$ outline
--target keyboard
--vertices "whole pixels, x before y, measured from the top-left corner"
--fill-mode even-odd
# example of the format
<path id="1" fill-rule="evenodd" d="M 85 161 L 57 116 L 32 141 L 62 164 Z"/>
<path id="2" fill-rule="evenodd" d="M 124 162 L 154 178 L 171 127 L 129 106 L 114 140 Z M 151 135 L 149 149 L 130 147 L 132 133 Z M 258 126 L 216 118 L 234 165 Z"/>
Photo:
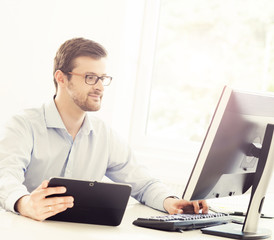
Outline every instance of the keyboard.
<path id="1" fill-rule="evenodd" d="M 229 215 L 224 213 L 209 213 L 207 214 L 177 214 L 171 215 L 155 216 L 147 218 L 139 218 L 132 223 L 137 226 L 155 229 L 161 230 L 172 231 L 179 231 L 197 229 L 224 224 L 232 221 Z"/>

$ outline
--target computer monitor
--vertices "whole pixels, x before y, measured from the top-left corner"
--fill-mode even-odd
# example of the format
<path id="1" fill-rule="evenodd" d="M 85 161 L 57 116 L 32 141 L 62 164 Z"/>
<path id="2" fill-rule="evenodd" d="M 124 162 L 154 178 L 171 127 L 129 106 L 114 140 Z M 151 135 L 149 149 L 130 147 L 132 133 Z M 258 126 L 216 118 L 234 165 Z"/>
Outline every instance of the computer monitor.
<path id="1" fill-rule="evenodd" d="M 208 199 L 238 195 L 243 194 L 250 190 L 250 200 L 244 224 L 243 226 L 230 223 L 229 224 L 203 229 L 203 233 L 239 239 L 256 239 L 265 238 L 271 235 L 271 231 L 267 230 L 258 229 L 258 223 L 263 202 L 268 184 L 273 170 L 274 156 L 274 142 L 273 138 L 274 124 L 274 95 L 268 94 L 249 93 L 235 90 L 225 86 L 223 90 L 199 153 L 187 185 L 183 194 L 183 199 L 192 200 Z"/>

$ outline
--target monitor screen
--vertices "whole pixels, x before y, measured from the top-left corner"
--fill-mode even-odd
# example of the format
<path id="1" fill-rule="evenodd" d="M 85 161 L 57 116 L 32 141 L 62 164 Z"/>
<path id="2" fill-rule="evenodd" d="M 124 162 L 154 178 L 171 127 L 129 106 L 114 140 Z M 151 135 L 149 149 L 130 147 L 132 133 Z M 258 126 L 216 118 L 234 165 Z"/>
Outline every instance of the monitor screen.
<path id="1" fill-rule="evenodd" d="M 215 198 L 231 196 L 243 194 L 254 186 L 259 184 L 254 182 L 254 179 L 260 180 L 265 164 L 261 159 L 262 149 L 264 149 L 264 154 L 268 155 L 268 147 L 262 148 L 266 132 L 267 126 L 274 123 L 274 95 L 268 94 L 249 93 L 235 90 L 225 86 L 223 90 L 207 132 L 183 195 L 183 199 L 190 200 L 194 200 Z M 259 168 L 259 158 L 261 166 Z"/>

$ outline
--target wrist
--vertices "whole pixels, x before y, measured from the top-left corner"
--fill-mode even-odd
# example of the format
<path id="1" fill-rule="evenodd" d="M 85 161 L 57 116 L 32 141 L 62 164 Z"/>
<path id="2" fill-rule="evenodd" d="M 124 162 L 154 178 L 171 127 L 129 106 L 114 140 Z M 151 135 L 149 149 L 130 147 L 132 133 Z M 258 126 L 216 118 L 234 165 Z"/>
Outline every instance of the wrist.
<path id="1" fill-rule="evenodd" d="M 174 202 L 175 201 L 179 199 L 178 197 L 174 196 L 169 196 L 165 198 L 164 203 L 163 205 L 166 212 L 170 213 L 170 209 Z"/>
<path id="2" fill-rule="evenodd" d="M 24 204 L 29 196 L 30 195 L 25 195 L 23 196 L 17 200 L 14 206 L 14 210 L 18 213 L 22 215 L 23 215 L 24 205 Z"/>

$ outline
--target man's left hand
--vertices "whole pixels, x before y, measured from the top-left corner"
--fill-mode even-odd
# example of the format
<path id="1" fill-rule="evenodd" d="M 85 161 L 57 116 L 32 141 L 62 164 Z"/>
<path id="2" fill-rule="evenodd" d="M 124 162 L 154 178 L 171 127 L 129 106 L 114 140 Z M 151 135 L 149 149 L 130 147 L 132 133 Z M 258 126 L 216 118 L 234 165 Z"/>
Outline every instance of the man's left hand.
<path id="1" fill-rule="evenodd" d="M 184 213 L 189 214 L 194 214 L 192 213 L 198 214 L 202 209 L 202 213 L 208 213 L 208 206 L 206 201 L 205 200 L 193 201 L 187 201 L 183 199 L 178 199 L 169 197 L 164 200 L 164 207 L 166 211 L 170 214 L 180 214 Z"/>

